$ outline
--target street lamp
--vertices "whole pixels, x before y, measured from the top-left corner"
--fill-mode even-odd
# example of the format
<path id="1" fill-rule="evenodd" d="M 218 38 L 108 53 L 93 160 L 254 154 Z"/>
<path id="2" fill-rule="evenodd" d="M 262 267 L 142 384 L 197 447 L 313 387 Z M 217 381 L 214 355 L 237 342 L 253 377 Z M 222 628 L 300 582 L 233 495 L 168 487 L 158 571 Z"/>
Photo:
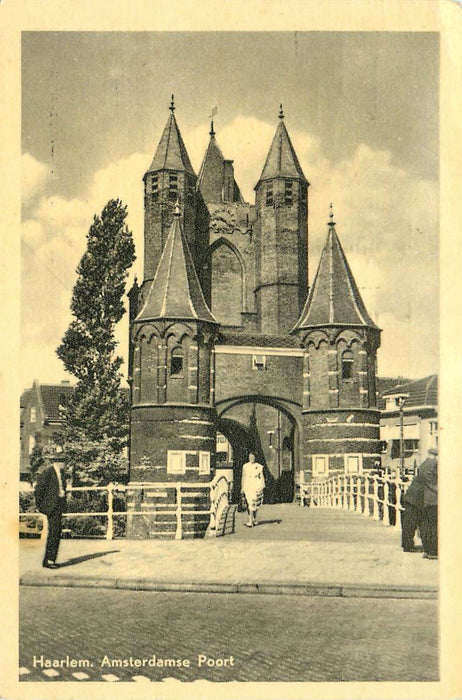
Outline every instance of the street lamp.
<path id="1" fill-rule="evenodd" d="M 401 479 L 404 475 L 404 407 L 406 400 L 409 396 L 409 394 L 402 394 L 396 397 L 396 403 L 399 409 L 400 427 L 400 470 L 399 472 Z"/>

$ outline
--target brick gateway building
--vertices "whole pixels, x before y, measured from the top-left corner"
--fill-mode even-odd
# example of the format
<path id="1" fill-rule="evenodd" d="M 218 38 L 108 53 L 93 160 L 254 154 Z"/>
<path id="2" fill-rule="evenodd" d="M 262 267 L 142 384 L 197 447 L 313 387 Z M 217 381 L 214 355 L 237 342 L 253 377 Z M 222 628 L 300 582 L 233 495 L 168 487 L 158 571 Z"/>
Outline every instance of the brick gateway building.
<path id="1" fill-rule="evenodd" d="M 231 458 L 236 492 L 239 488 L 241 466 L 251 450 L 265 466 L 268 501 L 292 501 L 297 472 L 303 469 L 310 478 L 324 478 L 336 472 L 357 473 L 371 468 L 379 455 L 379 414 L 376 389 L 376 353 L 380 343 L 380 331 L 367 313 L 337 235 L 331 210 L 327 238 L 312 287 L 308 292 L 308 183 L 288 134 L 281 109 L 276 132 L 255 189 L 255 205 L 244 202 L 234 176 L 233 161 L 225 159 L 218 144 L 212 121 L 210 139 L 198 177 L 194 172 L 175 117 L 173 99 L 168 120 L 145 178 L 144 280 L 139 287 L 136 281 L 130 292 L 130 358 L 131 409 L 130 482 L 191 482 L 197 485 L 193 501 L 206 507 L 207 491 L 199 486 L 213 478 L 217 465 L 217 435 L 227 446 L 226 459 Z M 149 537 L 152 529 L 134 515 L 129 521 L 128 536 Z M 127 508 L 139 510 L 151 503 L 154 495 L 146 489 L 131 498 Z M 185 534 L 200 534 L 207 524 L 194 519 Z"/>

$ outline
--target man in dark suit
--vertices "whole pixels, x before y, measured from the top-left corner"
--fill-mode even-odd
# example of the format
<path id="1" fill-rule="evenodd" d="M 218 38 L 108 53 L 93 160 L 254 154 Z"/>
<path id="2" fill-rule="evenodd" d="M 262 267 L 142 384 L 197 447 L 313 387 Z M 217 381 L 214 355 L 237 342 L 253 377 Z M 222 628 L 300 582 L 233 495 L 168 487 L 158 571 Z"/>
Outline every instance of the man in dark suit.
<path id="1" fill-rule="evenodd" d="M 425 558 L 435 558 L 436 550 L 436 524 L 437 516 L 436 512 L 437 494 L 437 458 L 438 452 L 436 448 L 430 448 L 429 457 L 422 463 L 403 497 L 403 504 L 405 509 L 402 515 L 402 547 L 405 552 L 413 552 L 418 551 L 414 545 L 414 539 L 415 531 L 419 526 Z"/>
<path id="2" fill-rule="evenodd" d="M 48 532 L 45 553 L 43 561 L 43 566 L 47 568 L 54 569 L 58 568 L 56 561 L 60 542 L 62 527 L 62 517 L 65 507 L 66 499 L 65 486 L 66 480 L 62 461 L 56 460 L 52 461 L 48 461 L 42 471 L 39 473 L 35 489 L 35 498 L 37 507 L 39 511 L 47 516 L 48 522 Z"/>
<path id="3" fill-rule="evenodd" d="M 437 522 L 438 516 L 437 512 L 438 500 L 438 451 L 435 447 L 429 450 L 429 456 L 420 467 L 419 474 L 423 484 L 423 505 L 421 525 L 421 534 L 424 552 L 424 558 L 433 559 L 437 559 L 438 555 L 438 549 Z"/>

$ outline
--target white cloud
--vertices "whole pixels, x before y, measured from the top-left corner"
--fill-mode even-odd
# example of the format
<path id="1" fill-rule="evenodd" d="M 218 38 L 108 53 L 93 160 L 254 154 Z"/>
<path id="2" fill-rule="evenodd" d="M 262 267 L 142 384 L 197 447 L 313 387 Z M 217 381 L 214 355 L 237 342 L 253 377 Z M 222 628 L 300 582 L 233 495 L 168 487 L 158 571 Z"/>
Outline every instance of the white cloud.
<path id="1" fill-rule="evenodd" d="M 30 202 L 36 194 L 40 192 L 46 185 L 50 178 L 50 174 L 46 166 L 28 153 L 22 155 L 21 161 L 22 183 L 21 182 L 23 202 L 26 204 Z"/>
<path id="2" fill-rule="evenodd" d="M 311 183 L 309 198 L 310 218 L 310 279 L 313 279 L 327 232 L 329 204 L 333 200 L 338 233 L 369 312 L 383 330 L 379 364 L 380 374 L 419 376 L 436 371 L 437 357 L 438 267 L 438 189 L 436 183 L 415 180 L 404 168 L 395 166 L 389 153 L 360 144 L 350 158 L 337 163 L 331 162 L 320 142 L 306 132 L 290 131 L 293 143 L 306 176 Z M 69 302 L 75 279 L 75 269 L 85 248 L 85 237 L 93 218 L 111 198 L 119 197 L 128 207 L 127 222 L 134 234 L 137 257 L 132 273 L 142 277 L 143 257 L 143 176 L 157 143 L 148 152 L 134 154 L 95 172 L 88 186 L 86 199 L 67 199 L 55 196 L 41 197 L 24 225 L 23 234 L 27 246 L 24 254 L 23 283 L 23 322 L 28 328 L 25 339 L 34 344 L 38 359 L 52 356 L 70 320 Z M 225 157 L 234 159 L 236 179 L 246 200 L 253 201 L 253 187 L 259 178 L 276 126 L 241 115 L 218 130 L 217 139 Z M 197 173 L 207 145 L 208 135 L 202 127 L 182 134 Z M 121 352 L 126 353 L 127 318 L 117 330 Z M 46 170 L 44 165 L 34 161 L 38 192 Z M 24 381 L 29 384 L 33 375 L 26 361 Z M 54 361 L 43 359 L 43 367 L 55 367 Z"/>

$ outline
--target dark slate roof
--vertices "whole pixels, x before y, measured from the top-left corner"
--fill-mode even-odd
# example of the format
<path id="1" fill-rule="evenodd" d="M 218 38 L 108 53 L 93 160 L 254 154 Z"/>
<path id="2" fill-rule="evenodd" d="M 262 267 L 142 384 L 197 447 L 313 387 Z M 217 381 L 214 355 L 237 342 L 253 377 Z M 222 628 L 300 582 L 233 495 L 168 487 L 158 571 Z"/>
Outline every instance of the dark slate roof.
<path id="1" fill-rule="evenodd" d="M 296 178 L 307 182 L 283 120 L 281 119 L 279 123 L 265 162 L 259 181 L 281 177 Z"/>
<path id="2" fill-rule="evenodd" d="M 431 375 L 418 380 L 413 380 L 385 390 L 381 395 L 381 399 L 383 403 L 383 408 L 385 408 L 385 397 L 393 395 L 397 393 L 410 394 L 406 399 L 405 408 L 416 406 L 437 406 L 438 402 L 438 375 Z"/>
<path id="3" fill-rule="evenodd" d="M 274 336 L 259 334 L 235 333 L 221 331 L 216 342 L 217 345 L 227 345 L 250 346 L 282 348 L 300 348 L 295 337 L 291 336 Z"/>
<path id="4" fill-rule="evenodd" d="M 202 162 L 198 177 L 198 186 L 206 202 L 219 202 L 223 201 L 224 167 L 224 156 L 216 140 L 214 132 L 212 130 L 210 140 Z M 242 201 L 239 187 L 234 179 L 233 196 L 232 201 Z"/>
<path id="5" fill-rule="evenodd" d="M 172 112 L 168 119 L 153 159 L 147 173 L 165 169 L 175 171 L 184 171 L 194 176 L 195 174 L 173 112 Z"/>
<path id="6" fill-rule="evenodd" d="M 161 256 L 154 279 L 144 304 L 136 319 L 138 321 L 161 319 L 201 320 L 210 323 L 217 323 L 206 304 L 187 242 L 183 234 L 178 210 L 174 216 L 170 231 Z"/>
<path id="7" fill-rule="evenodd" d="M 317 327 L 334 326 L 366 326 L 378 329 L 367 312 L 336 232 L 333 222 L 331 221 L 325 246 L 322 252 L 316 276 L 312 285 L 304 308 L 294 330 Z"/>
<path id="8" fill-rule="evenodd" d="M 74 390 L 74 386 L 63 384 L 52 385 L 46 384 L 40 384 L 38 386 L 44 413 L 44 420 L 48 420 L 53 421 L 62 419 L 59 409 L 60 404 L 65 403 L 67 399 L 71 396 Z"/>

